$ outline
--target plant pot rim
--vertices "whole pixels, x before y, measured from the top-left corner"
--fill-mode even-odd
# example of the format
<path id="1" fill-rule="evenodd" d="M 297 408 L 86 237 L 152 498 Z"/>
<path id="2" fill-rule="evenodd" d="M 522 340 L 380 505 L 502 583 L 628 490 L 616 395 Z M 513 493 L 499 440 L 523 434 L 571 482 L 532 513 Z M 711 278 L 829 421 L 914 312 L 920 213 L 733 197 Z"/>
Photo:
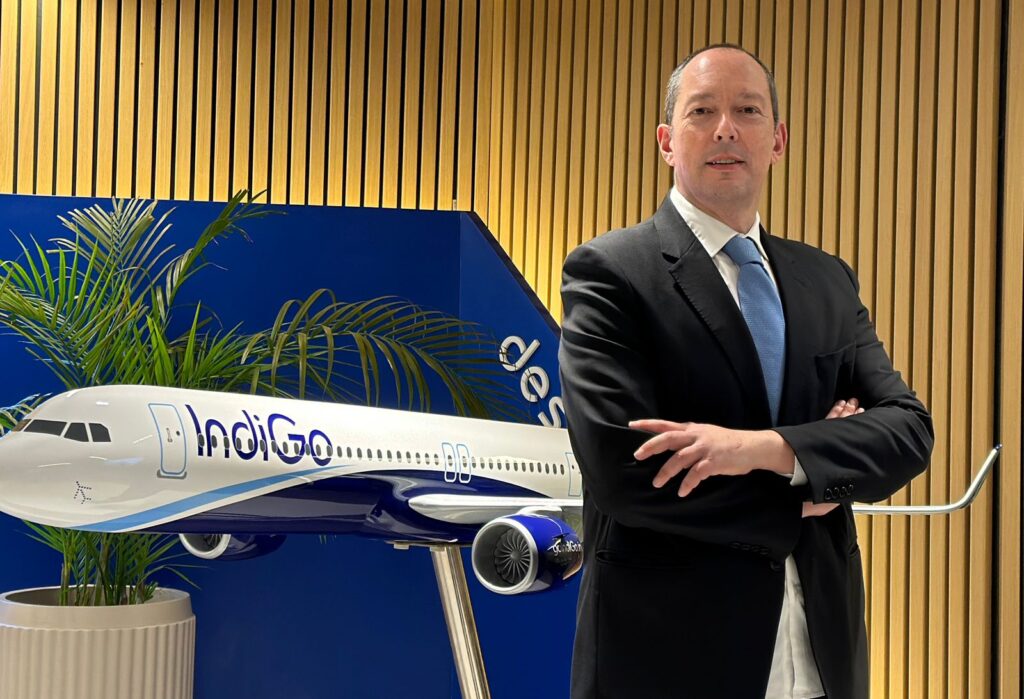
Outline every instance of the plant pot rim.
<path id="1" fill-rule="evenodd" d="M 15 590 L 0 594 L 0 626 L 65 629 L 127 628 L 175 623 L 192 618 L 191 600 L 187 592 L 171 588 L 157 588 L 151 600 L 142 604 L 83 607 L 58 605 L 59 586 Z"/>

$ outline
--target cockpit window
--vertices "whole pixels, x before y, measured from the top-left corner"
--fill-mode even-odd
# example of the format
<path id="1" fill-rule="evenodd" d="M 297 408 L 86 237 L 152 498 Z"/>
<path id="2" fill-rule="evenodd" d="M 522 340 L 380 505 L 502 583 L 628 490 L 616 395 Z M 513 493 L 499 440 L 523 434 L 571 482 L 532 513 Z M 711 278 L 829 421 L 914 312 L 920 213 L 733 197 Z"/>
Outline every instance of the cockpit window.
<path id="1" fill-rule="evenodd" d="M 89 423 L 89 427 L 91 432 L 93 442 L 110 442 L 111 440 L 109 431 L 107 427 L 101 424 L 93 423 Z"/>
<path id="2" fill-rule="evenodd" d="M 84 423 L 71 423 L 64 434 L 64 438 L 83 442 L 89 441 L 85 425 Z"/>
<path id="3" fill-rule="evenodd" d="M 63 433 L 66 423 L 64 422 L 41 419 L 34 419 L 25 429 L 26 432 L 31 432 L 47 434 L 59 436 Z"/>
<path id="4" fill-rule="evenodd" d="M 23 419 L 14 426 L 11 431 L 16 432 L 23 430 L 27 426 L 30 421 L 29 419 Z"/>

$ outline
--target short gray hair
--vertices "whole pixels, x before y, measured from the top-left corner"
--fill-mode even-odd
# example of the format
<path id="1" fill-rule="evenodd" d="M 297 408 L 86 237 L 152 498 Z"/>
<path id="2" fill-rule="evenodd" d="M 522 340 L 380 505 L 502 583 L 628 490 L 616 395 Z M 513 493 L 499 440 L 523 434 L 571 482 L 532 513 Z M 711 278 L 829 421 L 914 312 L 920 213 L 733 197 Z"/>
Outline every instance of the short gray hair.
<path id="1" fill-rule="evenodd" d="M 666 86 L 665 105 L 665 123 L 671 126 L 675 103 L 678 95 L 682 72 L 689 63 L 700 54 L 713 49 L 726 48 L 741 51 L 756 61 L 763 71 L 767 79 L 770 95 L 774 122 L 777 127 L 780 121 L 777 88 L 773 74 L 760 58 L 741 46 L 730 43 L 719 43 L 702 47 L 688 55 L 673 71 Z"/>

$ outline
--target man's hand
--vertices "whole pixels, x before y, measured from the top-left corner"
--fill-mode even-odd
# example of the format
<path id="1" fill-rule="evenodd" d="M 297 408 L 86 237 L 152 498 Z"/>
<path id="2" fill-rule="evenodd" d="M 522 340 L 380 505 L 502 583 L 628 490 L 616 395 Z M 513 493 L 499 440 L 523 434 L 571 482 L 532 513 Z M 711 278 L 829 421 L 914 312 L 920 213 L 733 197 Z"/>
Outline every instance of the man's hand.
<path id="1" fill-rule="evenodd" d="M 764 469 L 783 474 L 791 473 L 795 458 L 793 451 L 781 436 L 772 430 L 753 431 L 728 429 L 713 425 L 696 423 L 679 423 L 655 419 L 629 421 L 629 428 L 651 432 L 657 434 L 636 450 L 634 457 L 639 461 L 667 451 L 675 452 L 664 464 L 654 478 L 653 485 L 659 489 L 682 471 L 688 471 L 678 489 L 679 497 L 685 497 L 704 479 L 714 475 L 744 475 L 756 469 Z M 863 412 L 855 399 L 837 402 L 826 416 L 827 420 Z"/>
<path id="2" fill-rule="evenodd" d="M 688 470 L 678 490 L 679 497 L 685 497 L 705 478 L 715 475 L 744 475 L 755 469 L 766 469 L 781 473 L 791 472 L 795 457 L 791 449 L 777 432 L 769 430 L 758 431 L 732 430 L 713 425 L 696 423 L 677 423 L 663 420 L 648 419 L 629 422 L 629 428 L 658 433 L 638 448 L 634 455 L 638 461 L 666 451 L 676 452 L 661 468 L 653 481 L 654 486 L 660 488 L 682 471 Z"/>
<path id="3" fill-rule="evenodd" d="M 825 419 L 832 419 L 848 417 L 855 414 L 863 413 L 864 409 L 859 406 L 859 402 L 856 398 L 852 398 L 847 401 L 841 400 L 836 403 L 825 417 Z"/>

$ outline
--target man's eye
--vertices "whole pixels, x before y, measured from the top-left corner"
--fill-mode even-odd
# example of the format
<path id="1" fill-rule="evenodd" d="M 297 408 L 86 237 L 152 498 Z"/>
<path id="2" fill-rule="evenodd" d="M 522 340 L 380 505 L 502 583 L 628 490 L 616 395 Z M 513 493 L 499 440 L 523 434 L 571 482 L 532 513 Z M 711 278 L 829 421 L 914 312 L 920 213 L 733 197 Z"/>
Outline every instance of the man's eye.
<path id="1" fill-rule="evenodd" d="M 697 115 L 697 116 L 709 114 L 710 110 L 706 108 L 700 107 L 692 110 L 691 113 L 693 115 Z"/>

